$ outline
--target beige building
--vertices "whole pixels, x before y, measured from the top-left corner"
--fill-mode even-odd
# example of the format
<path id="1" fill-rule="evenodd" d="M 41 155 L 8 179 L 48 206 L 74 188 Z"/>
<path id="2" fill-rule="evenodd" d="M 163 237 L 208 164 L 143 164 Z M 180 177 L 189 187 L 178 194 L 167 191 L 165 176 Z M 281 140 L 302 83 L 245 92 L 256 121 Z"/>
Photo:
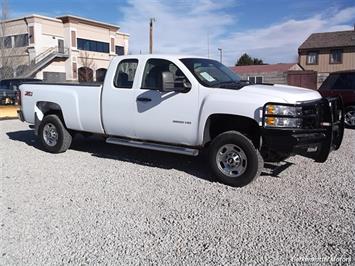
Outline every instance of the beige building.
<path id="1" fill-rule="evenodd" d="M 8 20 L 3 22 L 1 35 L 1 73 L 8 73 L 16 77 L 33 77 L 50 81 L 102 81 L 110 61 L 114 56 L 128 54 L 128 45 L 129 35 L 119 31 L 119 26 L 74 16 L 65 16 L 54 18 L 37 15 L 31 15 L 21 18 Z"/>
<path id="2" fill-rule="evenodd" d="M 253 83 L 263 83 L 284 84 L 288 84 L 288 73 L 291 71 L 299 71 L 304 70 L 296 63 L 280 63 L 276 64 L 252 65 L 248 65 L 236 66 L 231 68 L 234 72 L 238 73 L 243 80 L 248 80 Z"/>
<path id="3" fill-rule="evenodd" d="M 355 28 L 354 30 L 333 32 L 317 33 L 311 34 L 303 44 L 298 48 L 299 58 L 299 64 L 306 70 L 318 71 L 318 78 L 317 82 L 318 88 L 331 72 L 347 70 L 355 70 Z"/>
<path id="4" fill-rule="evenodd" d="M 261 83 L 272 84 L 285 84 L 295 86 L 303 87 L 312 89 L 316 89 L 317 72 L 313 71 L 306 71 L 297 63 L 279 63 L 275 64 L 253 65 L 245 65 L 232 67 L 231 69 L 238 74 L 239 74 L 242 80 L 248 80 L 252 83 L 261 84 Z"/>

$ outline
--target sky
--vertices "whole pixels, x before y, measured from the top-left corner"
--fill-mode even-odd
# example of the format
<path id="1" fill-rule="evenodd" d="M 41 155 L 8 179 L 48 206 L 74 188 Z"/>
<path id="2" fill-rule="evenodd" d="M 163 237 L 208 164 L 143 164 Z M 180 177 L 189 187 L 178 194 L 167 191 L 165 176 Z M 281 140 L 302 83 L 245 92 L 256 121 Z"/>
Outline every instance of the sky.
<path id="1" fill-rule="evenodd" d="M 70 14 L 115 24 L 120 26 L 120 31 L 130 34 L 129 49 L 129 54 L 147 53 L 149 48 L 149 18 L 155 18 L 154 27 L 154 52 L 195 55 L 219 59 L 219 47 L 223 52 L 223 62 L 227 65 L 233 65 L 242 54 L 246 52 L 253 57 L 261 58 L 265 63 L 286 63 L 297 62 L 297 49 L 311 33 L 354 29 L 355 20 L 355 1 L 349 0 L 249 0 L 142 0 L 8 0 L 10 17 L 18 17 L 30 14 L 37 14 L 55 17 Z"/>

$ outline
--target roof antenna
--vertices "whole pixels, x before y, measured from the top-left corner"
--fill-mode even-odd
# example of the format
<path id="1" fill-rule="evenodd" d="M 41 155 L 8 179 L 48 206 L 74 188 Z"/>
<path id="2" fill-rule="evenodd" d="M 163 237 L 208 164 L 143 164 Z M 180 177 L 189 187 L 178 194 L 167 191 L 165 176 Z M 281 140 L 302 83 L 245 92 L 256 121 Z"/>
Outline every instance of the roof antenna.
<path id="1" fill-rule="evenodd" d="M 207 48 L 208 52 L 207 50 L 208 58 L 210 58 L 210 37 L 209 32 L 208 30 L 207 37 Z"/>

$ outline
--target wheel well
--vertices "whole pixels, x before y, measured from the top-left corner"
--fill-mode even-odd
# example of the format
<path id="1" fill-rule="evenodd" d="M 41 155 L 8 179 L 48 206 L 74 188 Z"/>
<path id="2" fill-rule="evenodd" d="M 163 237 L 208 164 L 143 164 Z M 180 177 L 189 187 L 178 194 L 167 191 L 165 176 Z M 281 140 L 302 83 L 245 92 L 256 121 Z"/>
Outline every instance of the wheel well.
<path id="1" fill-rule="evenodd" d="M 239 132 L 248 137 L 253 143 L 256 148 L 260 148 L 260 135 L 261 135 L 259 126 L 256 121 L 250 118 L 242 116 L 235 115 L 219 114 L 212 114 L 207 120 L 206 125 L 204 131 L 204 140 L 203 145 L 207 144 L 220 134 L 227 131 L 234 130 Z"/>
<path id="2" fill-rule="evenodd" d="M 61 108 L 57 103 L 44 101 L 39 101 L 41 102 L 37 102 L 36 107 L 42 112 L 43 116 L 43 117 L 48 115 L 53 114 L 57 115 L 59 118 L 64 124 L 65 126 L 65 123 L 63 115 Z"/>

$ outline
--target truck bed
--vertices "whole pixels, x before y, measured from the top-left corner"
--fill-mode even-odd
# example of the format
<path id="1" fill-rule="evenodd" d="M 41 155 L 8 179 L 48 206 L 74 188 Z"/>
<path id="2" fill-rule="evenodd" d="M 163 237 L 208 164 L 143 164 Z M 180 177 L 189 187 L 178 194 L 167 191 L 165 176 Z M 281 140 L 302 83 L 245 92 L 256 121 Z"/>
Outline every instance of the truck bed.
<path id="1" fill-rule="evenodd" d="M 27 122 L 32 123 L 36 122 L 33 114 L 42 115 L 38 107 L 43 103 L 53 103 L 59 105 L 62 111 L 67 128 L 74 130 L 96 133 L 104 133 L 101 120 L 101 107 L 100 103 L 101 99 L 102 85 L 92 84 L 83 84 L 83 85 L 63 83 L 64 84 L 54 83 L 27 83 L 20 86 L 22 103 L 22 108 L 24 117 Z"/>

